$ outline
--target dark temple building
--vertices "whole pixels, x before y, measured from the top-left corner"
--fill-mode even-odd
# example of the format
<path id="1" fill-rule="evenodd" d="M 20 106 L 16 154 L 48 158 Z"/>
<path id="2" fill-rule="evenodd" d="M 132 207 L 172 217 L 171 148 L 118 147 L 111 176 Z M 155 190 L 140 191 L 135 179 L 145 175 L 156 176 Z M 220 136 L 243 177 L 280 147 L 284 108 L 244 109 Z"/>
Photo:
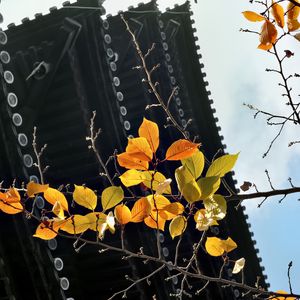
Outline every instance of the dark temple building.
<path id="1" fill-rule="evenodd" d="M 36 14 L 33 20 L 24 17 L 20 26 L 9 24 L 7 31 L 0 31 L 1 88 L 0 95 L 0 178 L 7 187 L 16 178 L 18 184 L 38 179 L 38 172 L 34 165 L 35 157 L 32 148 L 32 132 L 35 125 L 38 129 L 38 145 L 48 144 L 42 159 L 44 166 L 51 166 L 46 174 L 46 181 L 57 187 L 61 184 L 85 184 L 96 189 L 101 189 L 109 183 L 99 175 L 101 171 L 93 152 L 88 150 L 86 138 L 92 112 L 97 111 L 96 126 L 103 129 L 97 147 L 105 160 L 116 150 L 123 152 L 128 137 L 135 136 L 144 116 L 160 124 L 167 124 L 166 118 L 159 108 L 153 108 L 145 111 L 145 107 L 156 100 L 143 81 L 143 71 L 132 68 L 139 65 L 139 58 L 120 15 L 104 17 L 105 11 L 98 0 L 80 0 L 73 4 L 65 2 L 60 10 L 52 6 L 48 15 Z M 13 217 L 0 214 L 0 299 L 33 300 L 60 299 L 91 300 L 106 299 L 131 284 L 125 277 L 138 278 L 154 269 L 154 265 L 141 263 L 134 260 L 121 260 L 120 255 L 110 252 L 99 254 L 99 249 L 91 246 L 83 247 L 79 254 L 74 251 L 72 242 L 58 238 L 45 242 L 31 237 L 36 226 L 20 215 Z M 202 150 L 210 161 L 218 150 L 224 152 L 226 147 L 223 142 L 208 92 L 194 29 L 192 15 L 188 2 L 164 12 L 159 11 L 154 0 L 123 12 L 144 53 L 155 43 L 155 48 L 147 59 L 149 66 L 160 65 L 153 78 L 159 83 L 158 89 L 164 99 L 168 99 L 173 88 L 179 86 L 170 105 L 170 109 L 178 122 L 185 128 L 190 137 L 196 136 L 203 146 Z M 235 259 L 245 256 L 247 263 L 245 270 L 245 282 L 253 286 L 260 276 L 260 285 L 267 287 L 255 246 L 242 206 L 235 210 L 236 203 L 229 203 L 227 219 L 218 227 L 212 227 L 209 233 L 221 237 L 230 235 L 238 244 L 238 249 L 234 251 Z M 141 283 L 127 293 L 127 299 L 154 299 L 175 299 L 169 294 L 176 294 L 180 286 L 180 279 L 163 280 L 171 274 L 170 270 L 159 274 L 151 280 L 152 284 Z M 136 252 L 143 243 L 145 253 L 153 254 L 154 234 L 143 225 L 136 227 L 127 226 L 126 244 Z M 197 299 L 242 299 L 242 291 L 231 287 L 223 288 L 211 282 Z M 220 261 L 201 252 L 200 267 L 203 273 L 212 276 L 218 276 L 221 265 Z M 193 244 L 199 240 L 200 233 L 189 227 L 182 246 L 182 257 L 191 257 Z M 175 139 L 181 138 L 179 134 L 172 126 L 164 130 L 161 125 L 161 155 Z M 166 259 L 174 257 L 174 244 L 168 234 L 161 234 L 162 251 Z M 229 279 L 233 278 L 230 266 L 225 266 L 223 276 Z M 201 289 L 204 283 L 194 280 L 192 292 Z M 176 166 L 171 166 L 162 171 L 168 176 L 172 176 Z M 37 210 L 44 208 L 44 201 L 40 196 L 36 201 Z M 234 190 L 233 176 L 227 176 L 226 180 Z M 115 245 L 119 244 L 118 236 L 109 236 Z M 80 5 L 91 9 L 80 9 Z"/>

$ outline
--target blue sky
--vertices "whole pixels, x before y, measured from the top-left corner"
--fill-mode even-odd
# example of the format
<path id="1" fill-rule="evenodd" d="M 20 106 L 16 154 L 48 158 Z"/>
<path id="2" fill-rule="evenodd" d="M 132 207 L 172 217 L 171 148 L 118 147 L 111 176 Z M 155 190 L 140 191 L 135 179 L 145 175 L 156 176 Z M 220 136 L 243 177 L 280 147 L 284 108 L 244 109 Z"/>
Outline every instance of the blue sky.
<path id="1" fill-rule="evenodd" d="M 229 153 L 241 152 L 239 160 L 235 169 L 236 173 L 235 177 L 241 185 L 244 180 L 255 183 L 260 191 L 270 190 L 264 171 L 268 168 L 274 187 L 279 188 L 290 187 L 286 178 L 291 177 L 295 185 L 300 185 L 300 173 L 298 169 L 300 161 L 300 146 L 287 147 L 288 143 L 293 140 L 299 139 L 299 134 L 293 126 L 283 132 L 282 136 L 275 144 L 267 158 L 262 159 L 262 154 L 266 151 L 268 144 L 276 134 L 275 128 L 266 126 L 263 118 L 253 119 L 253 113 L 242 106 L 243 102 L 250 103 L 256 106 L 274 111 L 281 111 L 286 108 L 282 105 L 281 91 L 277 84 L 279 79 L 274 74 L 266 73 L 265 68 L 275 66 L 273 59 L 267 53 L 256 49 L 258 42 L 257 36 L 238 32 L 241 27 L 255 30 L 259 30 L 260 24 L 249 23 L 243 19 L 241 12 L 254 8 L 248 1 L 224 0 L 209 1 L 205 0 L 198 0 L 198 4 L 192 4 L 199 42 L 202 61 L 212 95 L 216 112 Z M 300 261 L 299 257 L 300 239 L 300 203 L 297 196 L 287 197 L 282 204 L 278 204 L 278 199 L 270 199 L 258 210 L 257 205 L 258 201 L 250 201 L 245 203 L 251 227 L 263 260 L 262 264 L 266 269 L 271 288 L 275 290 L 282 289 L 288 290 L 288 283 L 286 274 L 288 262 L 293 261 L 292 278 L 294 285 L 294 291 L 300 293 Z M 4 28 L 9 23 L 14 22 L 19 25 L 21 19 L 25 17 L 33 18 L 34 13 L 40 12 L 47 13 L 50 6 L 61 6 L 62 0 L 3 0 L 0 6 L 0 10 L 4 17 Z M 300 60 L 300 43 L 291 39 L 284 44 L 284 49 L 289 49 L 296 54 L 287 64 L 287 70 L 291 73 L 299 72 Z M 120 10 L 126 10 L 129 5 L 136 5 L 142 0 L 107 0 L 104 5 L 109 13 L 113 14 Z M 184 2 L 179 0 L 158 1 L 162 9 Z M 299 94 L 299 85 L 296 81 L 294 85 L 295 94 Z"/>

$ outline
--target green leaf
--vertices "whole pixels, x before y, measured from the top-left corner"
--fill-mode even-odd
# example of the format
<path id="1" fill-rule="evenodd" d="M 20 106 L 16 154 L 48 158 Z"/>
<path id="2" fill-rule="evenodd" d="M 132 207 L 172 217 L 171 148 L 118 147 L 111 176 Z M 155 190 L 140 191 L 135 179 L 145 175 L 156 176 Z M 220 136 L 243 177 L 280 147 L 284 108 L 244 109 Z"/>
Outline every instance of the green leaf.
<path id="1" fill-rule="evenodd" d="M 181 166 L 175 170 L 175 178 L 178 186 L 178 190 L 181 192 L 186 184 L 190 182 L 194 179 L 190 172 L 188 170 L 185 166 Z"/>
<path id="2" fill-rule="evenodd" d="M 237 154 L 231 155 L 230 154 L 224 155 L 220 157 L 213 161 L 208 170 L 206 174 L 206 177 L 217 176 L 222 177 L 227 173 L 230 171 L 231 171 L 235 164 L 239 154 L 238 152 Z"/>
<path id="3" fill-rule="evenodd" d="M 221 181 L 219 177 L 217 176 L 210 176 L 212 177 L 208 177 L 200 178 L 197 182 L 197 183 L 201 192 L 201 199 L 204 200 L 212 196 L 219 188 Z"/>
<path id="4" fill-rule="evenodd" d="M 183 216 L 177 216 L 170 222 L 169 229 L 170 234 L 173 240 L 176 236 L 178 236 L 182 235 L 186 228 L 187 222 L 186 218 Z"/>
<path id="5" fill-rule="evenodd" d="M 75 185 L 75 189 L 73 193 L 73 198 L 76 203 L 87 208 L 91 210 L 93 210 L 96 208 L 97 204 L 97 195 L 92 190 L 88 188 L 83 186 L 79 186 Z"/>
<path id="6" fill-rule="evenodd" d="M 215 194 L 211 199 L 207 199 L 203 201 L 208 217 L 209 217 L 215 220 L 219 220 L 223 219 L 226 215 L 227 209 L 227 203 L 225 199 L 222 195 Z"/>
<path id="7" fill-rule="evenodd" d="M 203 153 L 199 150 L 197 150 L 192 156 L 186 159 L 181 160 L 182 164 L 191 174 L 194 178 L 195 179 L 196 179 L 200 176 L 202 172 L 204 167 L 205 161 Z"/>
<path id="8" fill-rule="evenodd" d="M 124 198 L 124 193 L 122 188 L 120 187 L 115 186 L 111 186 L 103 190 L 101 198 L 101 201 L 104 212 L 105 211 L 115 206 L 121 202 Z"/>

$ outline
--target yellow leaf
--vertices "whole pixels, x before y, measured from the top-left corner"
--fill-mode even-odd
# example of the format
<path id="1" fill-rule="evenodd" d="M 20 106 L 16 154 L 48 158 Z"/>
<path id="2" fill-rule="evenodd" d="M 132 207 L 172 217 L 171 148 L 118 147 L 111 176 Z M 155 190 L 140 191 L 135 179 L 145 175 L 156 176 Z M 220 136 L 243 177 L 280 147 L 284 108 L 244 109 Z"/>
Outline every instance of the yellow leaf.
<path id="1" fill-rule="evenodd" d="M 210 197 L 219 189 L 221 181 L 219 177 L 217 176 L 210 176 L 212 177 L 208 177 L 200 178 L 197 182 L 197 183 L 199 187 L 201 195 L 201 200 L 204 200 Z"/>
<path id="2" fill-rule="evenodd" d="M 290 18 L 287 22 L 289 31 L 291 32 L 299 29 L 300 28 L 300 24 L 298 20 L 296 19 L 291 19 L 290 21 Z"/>
<path id="3" fill-rule="evenodd" d="M 109 230 L 111 233 L 115 233 L 115 219 L 113 213 L 110 211 L 107 216 L 106 221 L 107 226 Z"/>
<path id="4" fill-rule="evenodd" d="M 147 217 L 148 217 L 151 211 L 151 207 L 150 203 L 147 198 L 144 197 L 136 201 L 131 211 L 131 217 L 132 215 L 131 222 L 132 222 L 136 223 L 141 222 Z"/>
<path id="5" fill-rule="evenodd" d="M 204 206 L 206 210 L 208 217 L 209 217 L 215 220 L 219 220 L 223 219 L 226 215 L 227 209 L 227 203 L 225 199 L 222 195 L 221 195 L 216 194 L 212 197 L 203 201 Z"/>
<path id="6" fill-rule="evenodd" d="M 181 203 L 177 202 L 173 202 L 175 203 L 171 203 L 166 206 L 161 210 L 160 209 L 159 214 L 163 219 L 167 220 L 170 220 L 179 215 L 183 213 L 184 209 L 184 207 Z"/>
<path id="7" fill-rule="evenodd" d="M 44 185 L 36 183 L 32 181 L 27 184 L 27 192 L 26 192 L 29 198 L 34 197 L 36 194 L 45 192 L 48 188 L 49 186 L 48 184 Z"/>
<path id="8" fill-rule="evenodd" d="M 150 216 L 149 216 L 144 219 L 144 223 L 149 227 L 155 229 L 159 229 L 163 231 L 164 230 L 165 222 L 166 222 L 165 219 L 161 218 L 159 214 L 156 212 L 151 212 Z"/>
<path id="9" fill-rule="evenodd" d="M 155 191 L 158 189 L 159 184 L 161 184 L 166 181 L 166 177 L 161 173 L 160 172 L 148 171 L 143 172 L 145 179 L 143 182 L 146 187 Z M 171 190 L 170 185 L 168 186 L 166 186 L 166 188 L 164 191 L 165 194 L 171 194 Z"/>
<path id="10" fill-rule="evenodd" d="M 152 210 L 160 210 L 165 209 L 166 206 L 170 204 L 170 201 L 165 197 L 161 195 L 148 195 L 147 198 L 151 206 Z"/>
<path id="11" fill-rule="evenodd" d="M 159 145 L 159 130 L 157 124 L 144 118 L 142 123 L 139 129 L 139 136 L 142 137 L 146 138 L 148 142 L 153 153 L 155 153 Z"/>
<path id="12" fill-rule="evenodd" d="M 200 145 L 201 144 L 194 143 L 184 139 L 180 139 L 182 140 L 175 141 L 168 149 L 166 153 L 166 160 L 180 160 L 185 159 L 192 156 L 197 150 Z"/>
<path id="13" fill-rule="evenodd" d="M 289 20 L 293 20 L 297 19 L 300 13 L 300 8 L 299 6 L 295 6 L 292 2 L 289 2 L 287 8 L 287 15 Z M 296 2 L 300 3 L 299 0 L 296 0 Z"/>
<path id="14" fill-rule="evenodd" d="M 246 19 L 252 22 L 263 21 L 265 20 L 265 16 L 264 18 L 263 16 L 252 11 L 244 11 L 243 14 Z"/>
<path id="15" fill-rule="evenodd" d="M 162 182 L 158 184 L 155 195 L 167 194 L 171 194 L 172 193 L 170 184 L 171 186 L 172 179 L 168 178 L 169 179 L 166 179 Z"/>
<path id="16" fill-rule="evenodd" d="M 129 138 L 128 140 L 128 144 L 126 148 L 126 153 L 127 153 L 137 159 L 139 159 L 143 161 L 151 161 L 153 156 L 153 153 L 148 142 L 146 138 L 142 137 L 137 137 L 139 138 Z"/>
<path id="17" fill-rule="evenodd" d="M 237 154 L 231 155 L 230 154 L 224 155 L 220 157 L 213 161 L 208 170 L 206 174 L 206 178 L 207 177 L 215 176 L 222 177 L 227 173 L 230 171 L 231 171 L 235 164 L 239 154 L 238 152 Z"/>
<path id="18" fill-rule="evenodd" d="M 149 165 L 147 161 L 143 161 L 134 157 L 128 153 L 126 152 L 117 155 L 117 160 L 120 166 L 121 166 L 128 169 L 147 170 L 148 170 Z"/>
<path id="19" fill-rule="evenodd" d="M 260 43 L 266 47 L 273 46 L 273 45 L 276 41 L 277 35 L 277 31 L 275 26 L 268 20 L 266 20 L 263 25 L 261 30 L 260 37 Z M 259 45 L 260 49 L 262 49 L 261 45 Z"/>
<path id="20" fill-rule="evenodd" d="M 132 170 L 129 170 L 124 173 L 119 177 L 122 183 L 127 187 L 133 186 L 138 184 L 146 180 L 146 178 L 145 174 L 141 172 L 134 169 L 130 169 Z"/>
<path id="21" fill-rule="evenodd" d="M 176 236 L 178 236 L 182 235 L 185 230 L 187 225 L 187 221 L 185 217 L 183 216 L 177 216 L 170 222 L 169 229 L 170 234 L 173 240 Z"/>
<path id="22" fill-rule="evenodd" d="M 96 208 L 97 204 L 97 195 L 90 189 L 84 186 L 79 186 L 75 185 L 75 189 L 73 193 L 73 198 L 76 203 L 91 210 L 93 210 Z"/>
<path id="23" fill-rule="evenodd" d="M 79 234 L 85 232 L 90 227 L 90 223 L 89 219 L 85 216 L 79 215 L 74 215 L 69 218 L 66 221 L 60 228 L 62 230 L 70 234 Z"/>
<path id="24" fill-rule="evenodd" d="M 288 297 L 282 296 L 284 297 L 278 296 L 272 296 L 269 298 L 267 299 L 280 300 L 296 300 L 296 298 L 294 297 Z M 284 295 L 288 294 L 287 292 L 282 290 L 278 290 L 277 292 L 276 290 L 276 293 Z"/>
<path id="25" fill-rule="evenodd" d="M 101 212 L 92 212 L 84 216 L 89 220 L 89 229 L 100 232 L 103 224 L 107 222 L 106 221 L 107 215 Z"/>
<path id="26" fill-rule="evenodd" d="M 64 220 L 49 220 L 51 221 L 46 221 L 43 223 L 39 224 L 34 235 L 32 236 L 45 240 L 50 240 L 56 237 L 60 228 L 66 221 Z"/>
<path id="27" fill-rule="evenodd" d="M 229 236 L 226 240 L 222 240 L 222 246 L 225 252 L 228 253 L 235 249 L 236 247 L 237 249 L 237 245 Z"/>
<path id="28" fill-rule="evenodd" d="M 232 273 L 235 274 L 239 273 L 244 267 L 245 265 L 245 258 L 241 258 L 239 259 L 235 262 L 234 267 Z"/>
<path id="29" fill-rule="evenodd" d="M 195 180 L 196 179 L 191 179 L 193 180 L 185 184 L 182 190 L 182 194 L 186 200 L 190 203 L 192 203 L 201 199 L 201 191 L 199 187 L 199 186 Z"/>
<path id="30" fill-rule="evenodd" d="M 284 11 L 283 7 L 279 4 L 278 3 L 274 3 L 274 1 L 272 1 L 272 5 L 271 12 L 278 26 L 280 26 L 282 29 L 284 26 Z"/>
<path id="31" fill-rule="evenodd" d="M 120 224 L 123 225 L 124 225 L 130 222 L 131 218 L 131 212 L 129 208 L 126 205 L 122 204 L 117 206 L 116 206 L 114 210 L 115 217 Z"/>
<path id="32" fill-rule="evenodd" d="M 202 172 L 204 167 L 205 161 L 203 153 L 199 150 L 197 149 L 195 153 L 190 157 L 181 161 L 183 166 L 190 172 L 194 179 L 196 179 L 200 176 Z"/>
<path id="33" fill-rule="evenodd" d="M 59 201 L 57 201 L 54 205 L 52 209 L 52 211 L 58 218 L 63 219 L 65 218 L 63 209 Z"/>
<path id="34" fill-rule="evenodd" d="M 55 189 L 49 187 L 45 192 L 44 190 L 44 197 L 46 201 L 53 205 L 58 201 L 61 205 L 65 211 L 68 211 L 68 203 L 64 195 L 59 191 Z"/>
<path id="35" fill-rule="evenodd" d="M 23 207 L 21 203 L 19 202 L 11 202 L 13 203 L 6 202 L 6 203 L 1 200 L 0 203 L 0 208 L 4 213 L 9 214 L 15 214 L 19 213 L 23 211 Z"/>
<path id="36" fill-rule="evenodd" d="M 205 248 L 209 255 L 210 254 L 212 256 L 219 256 L 223 255 L 224 252 L 222 240 L 216 237 L 208 237 L 205 243 Z"/>
<path id="37" fill-rule="evenodd" d="M 181 193 L 182 193 L 184 186 L 188 183 L 194 180 L 193 176 L 191 174 L 185 166 L 181 166 L 175 170 L 175 178 L 177 183 L 178 189 Z"/>
<path id="38" fill-rule="evenodd" d="M 204 231 L 208 230 L 210 226 L 218 225 L 218 223 L 213 219 L 209 217 L 208 216 L 205 209 L 201 209 L 197 211 L 194 216 L 194 219 L 196 223 L 196 229 L 198 229 L 200 231 Z"/>
<path id="39" fill-rule="evenodd" d="M 124 198 L 124 193 L 122 188 L 120 187 L 115 186 L 111 186 L 103 190 L 101 197 L 101 201 L 104 212 L 105 211 L 115 206 L 121 202 Z"/>

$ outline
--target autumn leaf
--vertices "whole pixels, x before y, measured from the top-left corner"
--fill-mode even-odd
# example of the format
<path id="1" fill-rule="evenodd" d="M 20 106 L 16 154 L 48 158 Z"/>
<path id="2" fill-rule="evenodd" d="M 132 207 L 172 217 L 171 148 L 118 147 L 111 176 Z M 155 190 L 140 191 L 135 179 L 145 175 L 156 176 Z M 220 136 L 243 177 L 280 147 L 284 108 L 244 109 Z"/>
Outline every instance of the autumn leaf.
<path id="1" fill-rule="evenodd" d="M 15 188 L 9 188 L 9 189 L 5 194 L 5 198 L 6 196 L 5 202 L 12 203 L 16 203 L 21 201 L 21 198 L 19 193 L 17 189 Z"/>
<path id="2" fill-rule="evenodd" d="M 227 211 L 227 203 L 225 199 L 222 195 L 215 194 L 210 198 L 207 199 L 203 201 L 204 206 L 206 210 L 207 214 L 208 217 L 213 219 L 216 220 L 220 220 L 224 218 L 225 218 Z"/>
<path id="3" fill-rule="evenodd" d="M 151 206 L 152 210 L 161 210 L 165 208 L 166 206 L 170 204 L 170 202 L 167 198 L 162 195 L 148 195 L 147 198 Z"/>
<path id="4" fill-rule="evenodd" d="M 208 230 L 210 226 L 218 225 L 218 223 L 213 219 L 207 215 L 206 210 L 207 209 L 201 209 L 197 211 L 194 216 L 194 219 L 196 223 L 196 229 L 200 231 L 204 231 Z"/>
<path id="5" fill-rule="evenodd" d="M 172 193 L 171 188 L 172 179 L 168 178 L 169 179 L 166 179 L 162 182 L 158 184 L 155 195 L 160 195 L 165 193 L 166 194 L 170 194 Z"/>
<path id="6" fill-rule="evenodd" d="M 277 31 L 274 25 L 268 20 L 266 20 L 263 25 L 261 30 L 260 37 L 260 43 L 261 43 L 258 47 L 258 48 L 263 50 L 267 50 L 271 49 L 273 45 L 276 41 L 277 35 Z"/>
<path id="7" fill-rule="evenodd" d="M 68 211 L 68 203 L 64 195 L 64 194 L 57 190 L 49 187 L 44 193 L 44 197 L 46 201 L 53 205 L 54 205 L 58 200 L 65 211 Z"/>
<path id="8" fill-rule="evenodd" d="M 56 237 L 58 233 L 58 231 L 63 224 L 66 223 L 66 220 L 50 220 L 43 223 L 39 224 L 34 235 L 32 236 L 45 240 L 50 240 Z"/>
<path id="9" fill-rule="evenodd" d="M 219 177 L 217 176 L 212 176 L 210 177 L 206 177 L 200 178 L 197 182 L 198 185 L 200 190 L 201 195 L 200 199 L 204 200 L 212 196 L 219 188 L 221 181 Z"/>
<path id="10" fill-rule="evenodd" d="M 296 20 L 298 17 L 300 13 L 300 7 L 298 6 L 294 6 L 296 5 L 291 2 L 289 2 L 287 6 L 287 16 L 289 20 Z M 298 0 L 294 0 L 297 2 L 300 4 L 300 1 Z"/>
<path id="11" fill-rule="evenodd" d="M 170 220 L 183 213 L 184 209 L 184 207 L 181 203 L 177 202 L 176 202 L 166 205 L 161 211 L 160 209 L 159 214 L 163 219 L 167 220 Z"/>
<path id="12" fill-rule="evenodd" d="M 101 212 L 92 212 L 84 216 L 89 220 L 89 229 L 100 232 L 103 224 L 107 222 L 106 221 L 107 215 Z"/>
<path id="13" fill-rule="evenodd" d="M 180 160 L 185 159 L 193 155 L 197 150 L 200 145 L 201 144 L 194 143 L 184 139 L 179 139 L 181 140 L 176 141 L 167 149 L 166 156 L 165 160 Z"/>
<path id="14" fill-rule="evenodd" d="M 292 32 L 299 29 L 300 28 L 300 24 L 298 20 L 296 19 L 290 19 L 287 21 L 288 29 L 291 33 Z"/>
<path id="15" fill-rule="evenodd" d="M 286 291 L 282 290 L 278 290 L 277 292 L 276 290 L 276 293 L 281 294 L 283 295 L 282 297 L 280 296 L 272 296 L 267 299 L 280 300 L 296 300 L 296 298 L 294 297 L 288 297 L 284 296 L 284 295 L 288 294 Z"/>
<path id="16" fill-rule="evenodd" d="M 52 209 L 52 211 L 59 219 L 63 219 L 65 218 L 64 213 L 64 211 L 59 201 L 57 201 L 54 205 Z"/>
<path id="17" fill-rule="evenodd" d="M 264 21 L 265 20 L 265 16 L 264 18 L 263 16 L 252 11 L 244 11 L 243 14 L 245 18 L 249 21 L 254 22 Z"/>
<path id="18" fill-rule="evenodd" d="M 241 258 L 239 259 L 235 262 L 234 267 L 232 273 L 235 274 L 239 273 L 244 267 L 245 265 L 245 258 Z"/>
<path id="19" fill-rule="evenodd" d="M 159 145 L 159 130 L 157 124 L 144 118 L 142 123 L 138 131 L 140 137 L 146 138 L 146 139 L 148 142 L 153 153 L 155 153 Z"/>
<path id="20" fill-rule="evenodd" d="M 114 213 L 115 217 L 119 223 L 119 224 L 124 225 L 131 221 L 131 212 L 129 208 L 126 205 L 122 204 L 121 205 L 117 205 L 114 210 Z"/>
<path id="21" fill-rule="evenodd" d="M 145 175 L 145 179 L 143 182 L 146 187 L 155 191 L 158 189 L 159 184 L 161 184 L 166 181 L 166 178 L 162 173 L 153 171 L 146 171 L 142 173 Z M 165 189 L 164 192 L 166 194 L 171 194 L 171 189 L 169 184 Z"/>
<path id="22" fill-rule="evenodd" d="M 139 159 L 143 161 L 151 161 L 153 156 L 153 153 L 148 142 L 146 138 L 142 137 L 137 137 L 139 138 L 129 138 L 128 140 L 128 144 L 126 148 L 126 153 L 130 154 L 130 156 L 132 156 L 137 159 Z"/>
<path id="23" fill-rule="evenodd" d="M 117 160 L 120 166 L 121 166 L 128 169 L 147 170 L 148 170 L 149 166 L 149 163 L 146 161 L 141 160 L 134 157 L 130 154 L 126 152 L 125 152 L 118 155 L 117 156 Z"/>
<path id="24" fill-rule="evenodd" d="M 146 180 L 146 177 L 144 173 L 140 171 L 133 169 L 127 171 L 120 176 L 119 177 L 122 183 L 127 187 L 133 186 L 138 184 Z"/>
<path id="25" fill-rule="evenodd" d="M 69 218 L 66 221 L 60 228 L 62 230 L 70 234 L 79 234 L 85 232 L 88 228 L 89 230 L 90 224 L 89 220 L 86 216 L 78 215 L 74 215 Z"/>
<path id="26" fill-rule="evenodd" d="M 225 240 L 222 240 L 222 246 L 225 252 L 229 253 L 230 252 L 236 248 L 237 248 L 237 244 L 229 237 Z"/>
<path id="27" fill-rule="evenodd" d="M 191 174 L 194 178 L 195 179 L 197 179 L 201 174 L 203 170 L 205 161 L 203 153 L 199 150 L 197 149 L 193 155 L 191 157 L 181 160 L 182 164 Z"/>
<path id="28" fill-rule="evenodd" d="M 193 203 L 201 199 L 201 191 L 199 187 L 199 186 L 195 180 L 196 179 L 191 179 L 193 180 L 185 184 L 182 190 L 182 194 L 186 200 L 190 203 Z"/>
<path id="29" fill-rule="evenodd" d="M 230 237 L 226 240 L 222 240 L 216 237 L 208 237 L 205 244 L 205 248 L 209 255 L 210 254 L 212 256 L 220 256 L 224 254 L 225 251 L 227 253 L 233 250 L 238 246 L 236 244 Z"/>
<path id="30" fill-rule="evenodd" d="M 300 33 L 298 33 L 294 35 L 294 38 L 298 40 L 300 43 Z"/>
<path id="31" fill-rule="evenodd" d="M 229 154 L 225 155 L 224 155 L 214 160 L 208 169 L 206 176 L 207 177 L 215 176 L 222 177 L 227 173 L 232 170 L 237 160 L 239 153 L 232 155 Z"/>
<path id="32" fill-rule="evenodd" d="M 136 223 L 141 222 L 147 217 L 148 217 L 151 211 L 151 207 L 150 203 L 146 197 L 143 197 L 135 202 L 133 207 L 131 211 L 131 217 L 132 215 L 131 222 L 132 222 Z"/>
<path id="33" fill-rule="evenodd" d="M 182 193 L 182 191 L 185 185 L 190 182 L 193 181 L 195 181 L 194 178 L 185 166 L 181 166 L 175 170 L 175 177 L 179 191 Z"/>
<path id="34" fill-rule="evenodd" d="M 149 227 L 155 229 L 159 229 L 163 231 L 164 231 L 165 224 L 166 220 L 160 217 L 160 215 L 156 212 L 151 212 L 150 216 L 149 216 L 144 219 L 144 223 Z"/>
<path id="35" fill-rule="evenodd" d="M 75 185 L 75 189 L 73 193 L 73 198 L 76 203 L 91 210 L 93 210 L 96 208 L 97 204 L 97 196 L 94 191 L 84 186 L 79 186 Z"/>
<path id="36" fill-rule="evenodd" d="M 178 236 L 182 235 L 185 230 L 187 225 L 187 221 L 185 217 L 183 216 L 177 216 L 170 222 L 169 229 L 170 234 L 173 240 L 176 236 Z"/>
<path id="37" fill-rule="evenodd" d="M 284 27 L 284 11 L 283 7 L 279 4 L 278 3 L 274 3 L 274 1 L 272 1 L 272 5 L 271 12 L 278 26 L 282 28 Z"/>
<path id="38" fill-rule="evenodd" d="M 19 202 L 11 202 L 13 203 L 6 202 L 6 203 L 1 200 L 0 201 L 0 208 L 4 213 L 9 214 L 15 214 L 19 213 L 23 211 L 23 207 L 21 203 Z"/>
<path id="39" fill-rule="evenodd" d="M 45 184 L 39 184 L 32 181 L 27 184 L 27 191 L 26 193 L 29 198 L 34 197 L 36 194 L 45 192 L 48 188 L 49 186 L 48 184 L 44 185 Z"/>
<path id="40" fill-rule="evenodd" d="M 111 186 L 104 189 L 101 196 L 101 201 L 104 212 L 105 211 L 115 206 L 121 202 L 124 198 L 124 193 L 122 188 L 120 187 L 115 186 Z"/>

